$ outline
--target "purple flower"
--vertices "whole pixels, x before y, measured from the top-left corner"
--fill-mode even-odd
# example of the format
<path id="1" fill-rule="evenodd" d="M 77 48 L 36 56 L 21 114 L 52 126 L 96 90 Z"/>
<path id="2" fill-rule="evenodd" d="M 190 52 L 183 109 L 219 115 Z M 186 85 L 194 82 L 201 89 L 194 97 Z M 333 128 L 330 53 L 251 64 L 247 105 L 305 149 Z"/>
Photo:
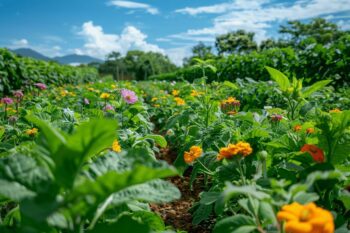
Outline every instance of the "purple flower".
<path id="1" fill-rule="evenodd" d="M 15 90 L 17 91 L 13 91 L 13 95 L 18 98 L 21 99 L 24 95 L 22 91 L 20 90 Z"/>
<path id="2" fill-rule="evenodd" d="M 134 104 L 138 99 L 138 98 L 135 93 L 136 92 L 126 89 L 122 89 L 121 92 L 121 94 L 124 100 L 129 104 Z"/>
<path id="3" fill-rule="evenodd" d="M 47 88 L 47 86 L 43 83 L 36 83 L 33 85 L 42 90 L 48 89 Z"/>
<path id="4" fill-rule="evenodd" d="M 88 99 L 87 98 L 83 98 L 85 99 L 83 100 L 85 105 L 89 105 L 90 103 Z"/>
<path id="5" fill-rule="evenodd" d="M 112 106 L 108 104 L 104 107 L 104 108 L 105 111 L 112 110 L 110 111 L 114 110 L 113 106 Z"/>
<path id="6" fill-rule="evenodd" d="M 5 97 L 1 99 L 1 102 L 7 105 L 12 104 L 13 104 L 13 99 L 8 97 Z"/>

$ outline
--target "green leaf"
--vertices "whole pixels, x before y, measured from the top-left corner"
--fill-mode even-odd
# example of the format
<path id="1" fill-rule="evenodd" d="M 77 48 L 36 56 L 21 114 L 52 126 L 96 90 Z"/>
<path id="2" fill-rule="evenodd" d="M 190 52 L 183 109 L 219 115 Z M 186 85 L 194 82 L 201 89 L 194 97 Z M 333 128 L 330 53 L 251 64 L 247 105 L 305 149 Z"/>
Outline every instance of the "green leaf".
<path id="1" fill-rule="evenodd" d="M 10 182 L 5 180 L 0 179 L 0 188 L 1 186 L 0 193 L 0 197 L 5 197 L 11 200 L 18 201 L 22 200 L 22 199 L 34 197 L 36 195 L 35 192 L 32 191 L 23 186 L 18 183 L 14 182 Z"/>
<path id="2" fill-rule="evenodd" d="M 5 132 L 5 127 L 1 126 L 0 127 L 0 139 L 1 139 Z"/>
<path id="3" fill-rule="evenodd" d="M 253 231 L 257 229 L 256 228 L 254 220 L 250 217 L 241 214 L 237 214 L 237 215 L 225 218 L 221 220 L 216 223 L 214 228 L 213 233 L 248 233 Z"/>
<path id="4" fill-rule="evenodd" d="M 207 205 L 199 204 L 198 208 L 197 208 L 193 214 L 192 224 L 197 225 L 203 221 L 209 218 L 210 214 L 211 214 L 213 205 Z"/>
<path id="5" fill-rule="evenodd" d="M 249 195 L 254 198 L 259 199 L 257 200 L 269 199 L 270 197 L 269 195 L 261 191 L 258 191 L 256 187 L 254 186 L 235 186 L 230 183 L 226 182 L 226 188 L 222 194 L 221 197 L 216 203 L 215 209 L 216 213 L 220 213 L 224 206 L 226 202 L 227 202 L 232 198 L 237 195 Z"/>
<path id="6" fill-rule="evenodd" d="M 92 233 L 117 233 L 115 232 L 122 233 L 129 233 L 133 232 L 142 233 L 147 233 L 151 232 L 151 229 L 145 224 L 138 221 L 134 219 L 130 216 L 125 215 L 121 217 L 118 221 L 111 224 L 106 224 L 102 223 L 97 225 L 96 226 L 93 230 L 87 232 Z"/>
<path id="7" fill-rule="evenodd" d="M 259 203 L 259 213 L 260 219 L 262 219 L 263 220 L 265 224 L 273 224 L 273 225 L 277 224 L 276 214 L 275 213 L 271 204 L 267 202 L 263 201 Z"/>
<path id="8" fill-rule="evenodd" d="M 155 213 L 147 211 L 137 211 L 132 213 L 132 217 L 135 218 L 140 219 L 144 224 L 148 225 L 150 229 L 157 232 L 160 231 L 164 231 L 165 229 L 165 225 L 161 217 Z"/>
<path id="9" fill-rule="evenodd" d="M 82 214 L 85 212 L 93 212 L 97 209 L 98 205 L 106 200 L 111 194 L 116 193 L 126 188 L 149 181 L 160 178 L 163 178 L 175 175 L 178 173 L 174 168 L 170 167 L 164 168 L 154 168 L 146 167 L 142 165 L 138 165 L 131 171 L 126 171 L 122 173 L 118 173 L 113 171 L 110 171 L 98 177 L 94 180 L 87 180 L 83 182 L 76 186 L 69 196 L 70 203 L 75 203 L 75 206 L 68 209 L 76 214 Z"/>
<path id="10" fill-rule="evenodd" d="M 281 72 L 273 68 L 266 66 L 265 67 L 269 73 L 271 78 L 278 84 L 280 89 L 283 91 L 287 91 L 287 90 L 290 86 L 290 82 L 288 78 Z"/>
<path id="11" fill-rule="evenodd" d="M 151 134 L 147 135 L 140 139 L 150 139 L 154 140 L 157 144 L 163 148 L 165 148 L 167 146 L 167 142 L 165 138 L 163 136 L 159 135 L 154 135 Z"/>
<path id="12" fill-rule="evenodd" d="M 303 191 L 302 192 L 298 192 L 293 198 L 293 201 L 297 202 L 301 204 L 306 204 L 308 203 L 317 201 L 319 198 L 319 197 L 317 193 L 307 193 Z"/>
<path id="13" fill-rule="evenodd" d="M 321 80 L 323 81 L 319 81 L 310 86 L 303 89 L 302 92 L 302 96 L 303 98 L 307 98 L 315 92 L 321 89 L 326 86 L 333 81 L 331 80 Z"/>
<path id="14" fill-rule="evenodd" d="M 345 190 L 341 192 L 339 196 L 339 200 L 341 200 L 343 202 L 344 206 L 348 212 L 349 209 L 350 211 L 350 193 L 349 191 L 345 191 Z"/>
<path id="15" fill-rule="evenodd" d="M 224 85 L 231 88 L 235 90 L 239 89 L 237 85 L 229 81 L 224 81 L 223 85 Z"/>

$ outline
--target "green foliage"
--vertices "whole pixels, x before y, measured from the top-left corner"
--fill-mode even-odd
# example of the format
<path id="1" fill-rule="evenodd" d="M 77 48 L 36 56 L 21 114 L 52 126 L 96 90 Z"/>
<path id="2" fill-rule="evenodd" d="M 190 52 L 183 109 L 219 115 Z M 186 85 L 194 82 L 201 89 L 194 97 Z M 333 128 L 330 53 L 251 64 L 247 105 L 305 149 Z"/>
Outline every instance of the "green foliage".
<path id="1" fill-rule="evenodd" d="M 156 203 L 169 201 L 179 198 L 179 191 L 172 185 L 159 179 L 177 174 L 176 170 L 164 163 L 155 161 L 145 150 L 131 151 L 126 155 L 107 154 L 102 152 L 107 148 L 109 148 L 115 136 L 117 124 L 114 120 L 91 120 L 78 126 L 72 134 L 64 133 L 42 120 L 32 116 L 27 118 L 37 126 L 42 133 L 40 143 L 27 155 L 15 153 L 0 159 L 0 183 L 1 187 L 0 196 L 3 200 L 17 201 L 21 218 L 19 225 L 20 232 L 52 232 L 61 229 L 65 232 L 75 232 L 82 229 L 82 225 L 88 225 L 86 232 L 110 232 L 117 226 L 121 229 L 136 230 L 140 232 L 148 232 L 152 230 L 164 230 L 164 224 L 158 216 L 148 211 L 123 211 L 118 215 L 114 216 L 114 223 L 109 224 L 104 221 L 106 212 L 132 202 L 149 201 Z M 164 145 L 164 141 L 159 137 L 150 137 Z"/>
<path id="2" fill-rule="evenodd" d="M 88 67 L 76 67 L 60 65 L 54 62 L 49 62 L 41 61 L 30 58 L 16 56 L 15 54 L 6 49 L 0 49 L 0 92 L 5 95 L 14 90 L 25 89 L 33 89 L 32 85 L 39 82 L 47 84 L 59 85 L 68 84 L 75 84 L 97 80 L 98 75 L 96 69 Z"/>

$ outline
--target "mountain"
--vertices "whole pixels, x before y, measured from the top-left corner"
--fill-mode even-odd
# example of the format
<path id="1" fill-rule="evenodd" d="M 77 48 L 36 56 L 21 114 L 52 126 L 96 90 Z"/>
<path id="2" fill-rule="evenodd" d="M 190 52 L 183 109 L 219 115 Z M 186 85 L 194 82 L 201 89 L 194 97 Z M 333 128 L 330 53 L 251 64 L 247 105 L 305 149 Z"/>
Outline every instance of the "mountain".
<path id="1" fill-rule="evenodd" d="M 20 48 L 18 49 L 11 50 L 18 55 L 25 57 L 29 57 L 40 60 L 49 61 L 57 61 L 58 63 L 65 64 L 75 64 L 73 65 L 80 64 L 87 64 L 93 62 L 101 63 L 104 61 L 103 60 L 89 56 L 85 55 L 81 55 L 73 54 L 63 56 L 59 56 L 52 58 L 45 56 L 34 50 L 29 48 Z"/>
<path id="2" fill-rule="evenodd" d="M 35 59 L 47 61 L 52 60 L 52 59 L 43 55 L 36 51 L 29 48 L 18 48 L 20 49 L 11 50 L 18 55 L 25 57 L 30 57 Z"/>
<path id="3" fill-rule="evenodd" d="M 87 64 L 93 62 L 102 63 L 103 61 L 101 60 L 90 56 L 84 55 L 70 54 L 72 55 L 68 55 L 59 57 L 54 57 L 53 60 L 57 61 L 62 64 Z"/>

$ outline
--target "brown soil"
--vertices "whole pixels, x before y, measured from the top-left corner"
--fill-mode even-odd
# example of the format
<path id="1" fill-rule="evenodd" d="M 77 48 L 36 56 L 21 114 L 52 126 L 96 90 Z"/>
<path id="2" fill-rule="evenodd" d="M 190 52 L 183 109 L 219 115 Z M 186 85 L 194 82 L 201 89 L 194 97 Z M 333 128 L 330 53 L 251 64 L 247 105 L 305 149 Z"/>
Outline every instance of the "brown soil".
<path id="1" fill-rule="evenodd" d="M 193 190 L 190 189 L 190 168 L 189 171 L 186 171 L 183 177 L 178 176 L 168 179 L 172 183 L 177 186 L 181 193 L 181 199 L 178 200 L 171 203 L 163 204 L 160 205 L 152 204 L 151 205 L 152 210 L 158 213 L 163 219 L 167 226 L 173 226 L 174 229 L 186 231 L 190 233 L 207 233 L 211 232 L 212 225 L 213 225 L 212 221 L 203 222 L 197 226 L 192 224 L 192 216 L 189 210 L 195 202 L 199 200 L 199 196 L 200 192 L 204 190 L 203 185 L 204 184 L 203 177 L 198 177 L 193 185 Z M 160 153 L 157 157 L 160 159 L 164 160 L 171 164 L 175 161 L 177 154 L 172 150 L 168 148 L 164 148 L 166 149 L 161 149 Z"/>

